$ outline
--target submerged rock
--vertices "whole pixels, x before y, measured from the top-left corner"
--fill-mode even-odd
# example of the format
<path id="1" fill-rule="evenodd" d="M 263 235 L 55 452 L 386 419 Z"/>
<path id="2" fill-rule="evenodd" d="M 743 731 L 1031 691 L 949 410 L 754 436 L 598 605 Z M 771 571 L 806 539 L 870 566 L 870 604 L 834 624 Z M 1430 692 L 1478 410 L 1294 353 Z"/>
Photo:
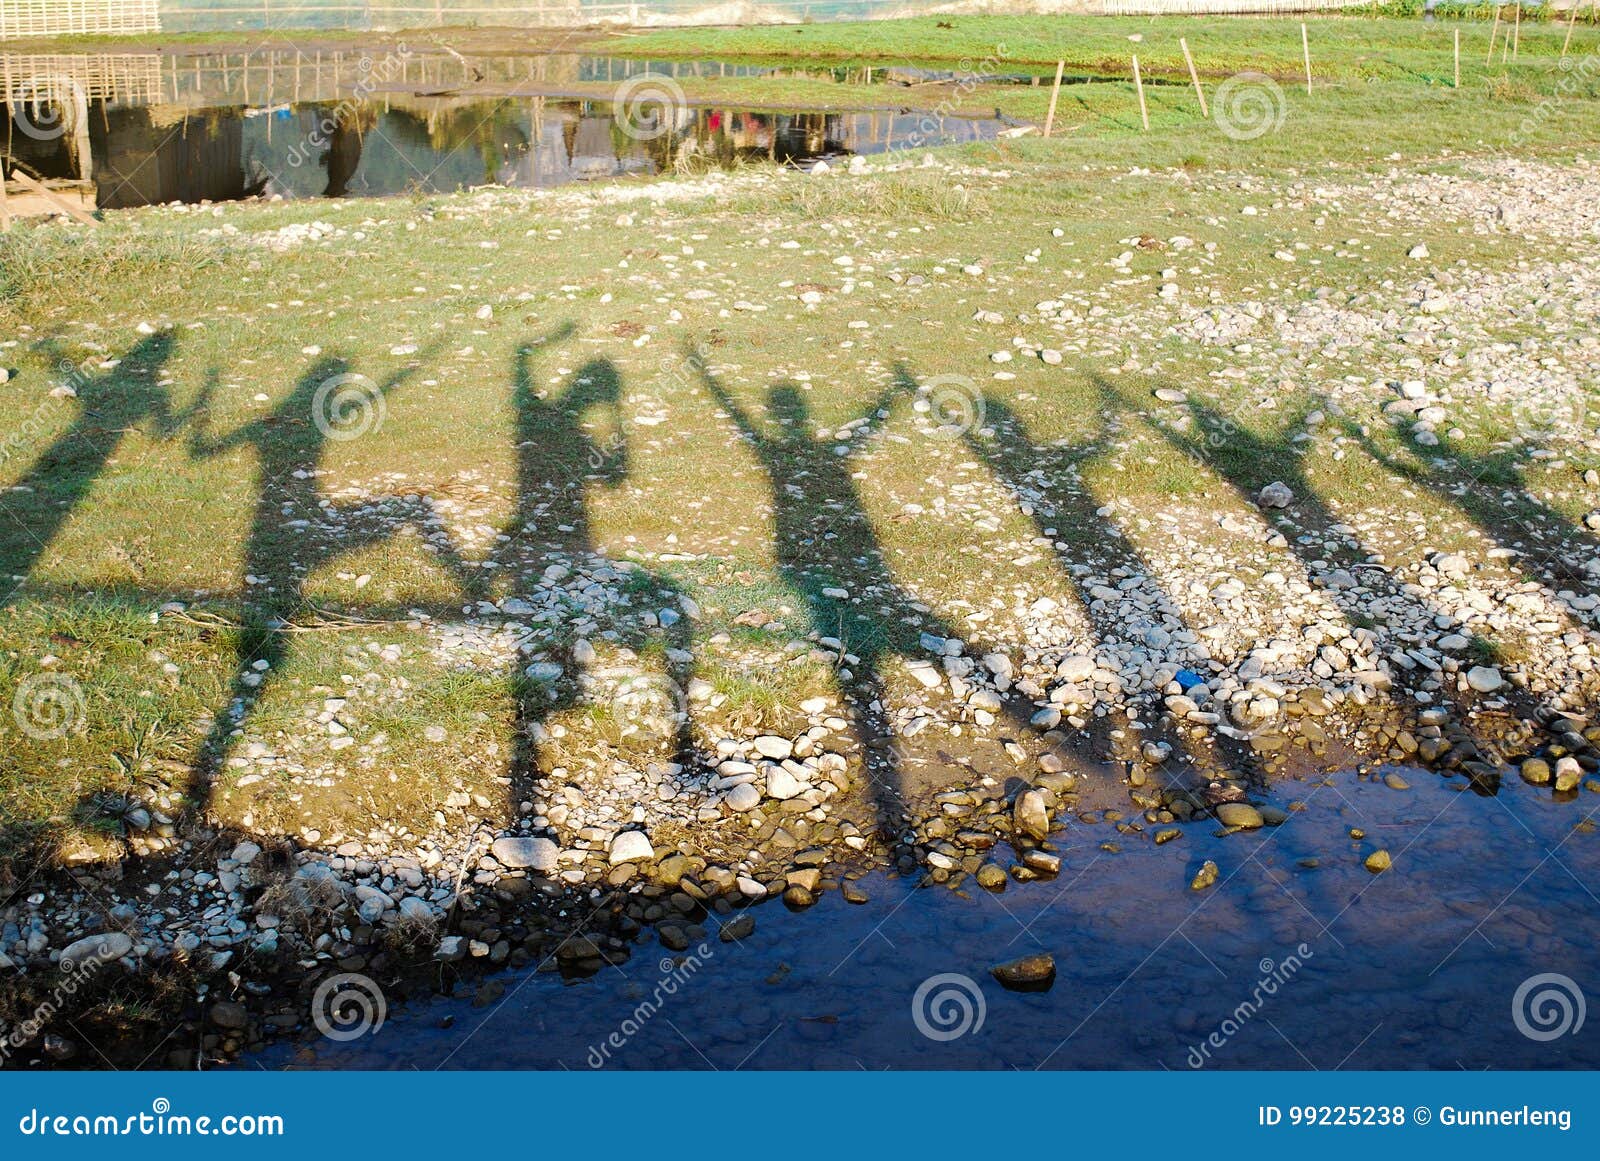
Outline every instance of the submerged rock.
<path id="1" fill-rule="evenodd" d="M 1047 991 L 1053 984 L 1055 977 L 1055 961 L 1050 953 L 1039 953 L 992 966 L 989 970 L 995 979 L 1008 989 L 1022 991 Z"/>
<path id="2" fill-rule="evenodd" d="M 1256 807 L 1244 802 L 1226 802 L 1216 807 L 1216 815 L 1223 824 L 1230 827 L 1244 829 L 1256 829 L 1264 826 L 1264 819 Z"/>

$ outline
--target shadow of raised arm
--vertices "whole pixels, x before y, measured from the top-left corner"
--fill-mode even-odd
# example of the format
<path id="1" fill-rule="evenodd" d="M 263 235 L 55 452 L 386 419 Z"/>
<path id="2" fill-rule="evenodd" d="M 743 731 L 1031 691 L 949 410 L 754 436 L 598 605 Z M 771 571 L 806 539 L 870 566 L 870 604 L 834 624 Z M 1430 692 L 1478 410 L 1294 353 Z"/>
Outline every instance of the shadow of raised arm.
<path id="1" fill-rule="evenodd" d="M 716 400 L 719 406 L 729 414 L 744 435 L 759 446 L 763 446 L 768 442 L 766 437 L 761 433 L 748 413 L 741 408 L 721 383 L 698 358 L 691 360 L 703 384 Z"/>

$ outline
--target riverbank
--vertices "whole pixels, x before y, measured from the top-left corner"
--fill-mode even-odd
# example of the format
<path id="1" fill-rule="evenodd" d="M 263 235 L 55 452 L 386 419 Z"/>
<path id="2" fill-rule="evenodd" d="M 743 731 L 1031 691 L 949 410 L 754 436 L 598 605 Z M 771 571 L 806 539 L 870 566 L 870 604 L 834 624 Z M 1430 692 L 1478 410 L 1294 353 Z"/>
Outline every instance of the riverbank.
<path id="1" fill-rule="evenodd" d="M 23 1019 L 93 955 L 79 1028 L 182 1034 L 144 1062 L 221 1058 L 308 1019 L 303 992 L 351 971 L 403 990 L 479 969 L 547 964 L 579 977 L 652 943 L 677 956 L 728 933 L 762 900 L 804 910 L 876 872 L 979 892 L 1015 892 L 1092 873 L 1061 836 L 1089 824 L 1122 849 L 1298 833 L 1295 787 L 1341 771 L 1408 777 L 1548 805 L 1581 837 L 1592 811 L 1600 450 L 1591 413 L 1598 189 L 1587 94 L 1499 97 L 1486 89 L 1437 99 L 1480 102 L 1472 141 L 1427 140 L 1431 105 L 1361 121 L 1362 94 L 1290 97 L 1256 137 L 1231 134 L 1171 105 L 1169 124 L 844 162 L 806 173 L 756 167 L 577 189 L 157 208 L 108 214 L 101 225 L 19 224 L 0 251 L 0 359 L 8 368 L 0 571 L 13 578 L 0 628 L 9 719 L 0 775 L 7 879 L 0 952 L 26 968 L 7 1019 Z M 1200 859 L 1168 884 L 1177 898 L 1228 885 Z M 1405 839 L 1304 851 L 1362 867 Z M 31 1037 L 28 1054 L 93 1055 Z"/>

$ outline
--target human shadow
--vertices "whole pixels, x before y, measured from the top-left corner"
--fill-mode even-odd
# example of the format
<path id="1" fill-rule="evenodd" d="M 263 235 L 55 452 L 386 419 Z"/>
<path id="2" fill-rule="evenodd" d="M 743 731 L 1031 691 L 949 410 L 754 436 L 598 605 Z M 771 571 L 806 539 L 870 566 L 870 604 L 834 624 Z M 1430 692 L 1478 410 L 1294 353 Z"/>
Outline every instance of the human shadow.
<path id="1" fill-rule="evenodd" d="M 702 382 L 754 451 L 768 479 L 773 504 L 774 544 L 780 576 L 804 599 L 811 628 L 842 643 L 840 653 L 856 659 L 840 672 L 839 686 L 854 735 L 863 752 L 879 827 L 892 842 L 898 839 L 907 817 L 907 789 L 886 707 L 884 667 L 891 658 L 927 658 L 923 633 L 950 640 L 958 636 L 933 613 L 916 610 L 917 600 L 895 581 L 853 478 L 855 454 L 837 455 L 834 444 L 813 439 L 814 422 L 800 388 L 792 383 L 777 384 L 768 391 L 764 421 L 746 411 L 701 360 L 692 360 Z M 896 368 L 894 381 L 856 420 L 854 443 L 859 448 L 878 427 L 897 397 L 917 391 L 915 382 L 904 368 Z"/>
<path id="2" fill-rule="evenodd" d="M 1217 475 L 1251 508 L 1258 508 L 1260 493 L 1270 483 L 1281 482 L 1291 490 L 1292 501 L 1274 515 L 1289 550 L 1297 557 L 1314 587 L 1337 608 L 1354 628 L 1397 647 L 1405 643 L 1386 623 L 1397 612 L 1404 620 L 1423 623 L 1442 611 L 1410 593 L 1385 568 L 1368 559 L 1364 548 L 1332 511 L 1307 474 L 1300 454 L 1285 435 L 1263 435 L 1208 406 L 1190 399 L 1187 404 L 1193 430 L 1181 431 L 1167 424 L 1147 424 L 1173 448 Z M 1450 681 L 1440 680 L 1436 692 L 1462 716 L 1469 707 Z M 1095 376 L 1102 398 L 1124 408 L 1127 403 L 1109 380 Z M 1459 744 L 1450 751 L 1452 763 L 1476 759 L 1475 747 Z M 1280 427 L 1280 432 L 1296 429 L 1311 405 Z"/>
<path id="3" fill-rule="evenodd" d="M 1365 453 L 1388 472 L 1424 490 L 1461 513 L 1489 538 L 1503 546 L 1530 539 L 1536 551 L 1518 553 L 1521 566 L 1550 584 L 1572 584 L 1591 594 L 1600 591 L 1600 578 L 1583 566 L 1600 556 L 1600 538 L 1573 524 L 1568 518 L 1538 498 L 1523 476 L 1523 457 L 1513 451 L 1473 453 L 1453 442 L 1428 449 L 1433 463 L 1384 451 L 1370 432 L 1346 419 L 1340 422 L 1341 433 L 1358 443 Z M 1500 489 L 1500 499 L 1488 494 L 1491 488 Z"/>
<path id="4" fill-rule="evenodd" d="M 596 546 L 590 508 L 593 488 L 617 488 L 628 476 L 628 448 L 621 411 L 621 377 L 611 360 L 594 358 L 576 370 L 552 398 L 539 389 L 533 373 L 534 355 L 571 334 L 570 325 L 518 349 L 511 378 L 516 458 L 515 505 L 487 559 L 458 563 L 454 570 L 466 594 L 511 615 L 534 617 L 553 631 L 527 640 L 509 677 L 515 718 L 510 774 L 513 818 L 521 803 L 536 798 L 541 778 L 540 745 L 550 718 L 580 705 L 595 682 L 611 682 L 610 710 L 618 725 L 645 741 L 665 740 L 680 767 L 694 763 L 694 747 L 685 694 L 693 672 L 690 621 L 678 614 L 682 592 L 657 572 L 612 561 Z M 593 674 L 593 659 L 578 656 L 578 642 L 597 635 L 607 638 L 603 645 L 642 651 L 660 644 L 666 656 L 666 672 L 659 681 L 629 666 Z M 597 442 L 585 428 L 595 411 L 610 412 L 614 435 Z M 627 608 L 605 602 L 622 597 L 657 603 L 658 609 L 636 617 Z"/>
<path id="5" fill-rule="evenodd" d="M 338 505 L 327 502 L 317 481 L 328 442 L 356 438 L 380 422 L 388 395 L 415 372 L 405 369 L 378 384 L 350 372 L 347 361 L 331 356 L 320 359 L 298 381 L 294 389 L 269 413 L 216 440 L 209 435 L 209 410 L 216 388 L 215 376 L 208 380 L 197 402 L 188 446 L 191 459 L 202 462 L 249 446 L 256 451 L 255 507 L 241 566 L 243 601 L 227 703 L 217 711 L 192 763 L 197 779 L 195 805 L 203 811 L 215 779 L 231 750 L 231 742 L 289 658 L 295 619 L 313 608 L 305 584 L 314 571 L 399 534 L 409 524 L 417 527 L 436 544 L 446 535 L 426 499 L 417 514 L 398 518 L 378 502 Z M 447 548 L 445 564 L 456 572 L 461 567 Z"/>
<path id="6" fill-rule="evenodd" d="M 47 349 L 58 367 L 67 370 L 76 399 L 60 404 L 78 409 L 73 421 L 0 496 L 0 597 L 0 605 L 8 601 L 30 576 L 44 554 L 111 462 L 128 434 L 148 422 L 159 439 L 171 438 L 181 426 L 184 417 L 173 414 L 168 393 L 158 384 L 159 374 L 170 358 L 175 340 L 164 331 L 138 341 L 113 369 L 97 375 L 83 374 L 48 345 Z M 10 447 L 4 447 L 0 462 L 9 457 Z M 38 422 L 48 422 L 48 415 L 39 415 Z"/>
<path id="7" fill-rule="evenodd" d="M 1095 631 L 1098 647 L 1119 647 L 1132 655 L 1167 653 L 1173 671 L 1207 671 L 1207 651 L 1195 644 L 1173 659 L 1172 631 L 1158 623 L 1163 619 L 1184 626 L 1180 608 L 1158 581 L 1147 559 L 1114 522 L 1100 515 L 1101 499 L 1079 481 L 1082 471 L 1104 456 L 1105 433 L 1068 448 L 1037 441 L 1023 419 L 997 397 L 984 398 L 984 426 L 968 425 L 963 438 L 1030 517 L 1040 537 L 1050 541 L 1057 572 L 1069 585 L 1080 608 Z M 1207 735 L 1209 753 L 1196 754 L 1181 733 L 1157 727 L 1144 737 L 1168 747 L 1170 756 L 1152 764 L 1169 789 L 1204 792 L 1205 786 L 1185 785 L 1230 765 L 1258 778 L 1260 773 L 1254 754 L 1235 740 L 1213 733 Z M 1104 600 L 1094 590 L 1116 583 L 1115 574 L 1140 581 L 1155 596 L 1154 617 L 1128 622 L 1124 604 Z M 1098 719 L 1103 725 L 1095 744 L 1110 749 L 1113 735 L 1127 736 L 1121 715 Z M 1140 755 L 1123 753 L 1130 762 L 1141 763 Z"/>

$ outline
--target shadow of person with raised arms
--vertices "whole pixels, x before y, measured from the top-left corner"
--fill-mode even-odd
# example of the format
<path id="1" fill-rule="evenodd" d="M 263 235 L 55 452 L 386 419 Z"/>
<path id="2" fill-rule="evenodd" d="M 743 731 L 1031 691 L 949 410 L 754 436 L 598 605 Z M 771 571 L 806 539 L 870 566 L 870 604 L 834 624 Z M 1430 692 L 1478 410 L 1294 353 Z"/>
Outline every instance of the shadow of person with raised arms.
<path id="1" fill-rule="evenodd" d="M 813 439 L 814 422 L 800 389 L 793 382 L 774 386 L 768 392 L 764 424 L 745 411 L 702 362 L 693 360 L 701 380 L 752 447 L 768 477 L 773 506 L 775 553 L 780 574 L 804 598 L 813 630 L 839 638 L 844 652 L 858 659 L 839 682 L 870 779 L 879 825 L 886 837 L 897 839 L 905 822 L 906 786 L 892 743 L 895 738 L 886 712 L 882 669 L 888 658 L 927 656 L 920 634 L 955 637 L 933 614 L 917 610 L 918 601 L 895 582 L 853 478 L 853 456 L 836 454 L 834 444 Z M 899 395 L 915 393 L 916 386 L 901 368 L 891 386 L 863 413 L 853 441 L 860 445 L 881 425 L 889 407 Z M 876 616 L 862 611 L 869 606 L 881 610 Z"/>
<path id="2" fill-rule="evenodd" d="M 341 441 L 365 434 L 382 414 L 385 398 L 415 370 L 402 370 L 379 385 L 351 372 L 345 360 L 324 356 L 299 379 L 293 391 L 270 413 L 219 439 L 209 438 L 208 413 L 215 390 L 214 378 L 202 391 L 190 440 L 191 458 L 205 461 L 248 446 L 256 449 L 256 505 L 241 566 L 243 611 L 234 652 L 234 671 L 227 704 L 217 712 L 193 764 L 198 776 L 197 803 L 202 809 L 237 733 L 287 660 L 294 619 L 311 607 L 304 585 L 316 570 L 371 545 L 394 537 L 405 523 L 372 502 L 348 506 L 326 504 L 318 480 L 329 439 Z M 430 512 L 419 521 L 432 537 L 440 531 Z"/>
<path id="3" fill-rule="evenodd" d="M 125 436 L 145 422 L 151 422 L 156 438 L 171 438 L 184 420 L 171 414 L 169 394 L 159 384 L 160 373 L 171 356 L 174 339 L 165 331 L 139 340 L 111 371 L 87 376 L 47 345 L 58 368 L 69 374 L 78 412 L 70 427 L 56 438 L 0 496 L 0 603 L 4 603 L 23 585 L 45 552 L 117 454 Z M 2 467 L 12 448 L 3 446 Z"/>

